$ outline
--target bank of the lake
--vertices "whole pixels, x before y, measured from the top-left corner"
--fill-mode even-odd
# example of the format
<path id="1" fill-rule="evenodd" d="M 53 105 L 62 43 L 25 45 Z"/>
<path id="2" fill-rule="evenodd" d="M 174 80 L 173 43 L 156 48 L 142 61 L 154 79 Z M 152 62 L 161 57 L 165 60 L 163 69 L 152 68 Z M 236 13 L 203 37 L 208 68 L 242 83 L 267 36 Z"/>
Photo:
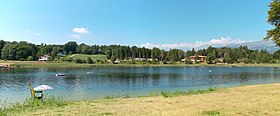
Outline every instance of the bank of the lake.
<path id="1" fill-rule="evenodd" d="M 256 85 L 235 87 L 233 88 L 219 89 L 215 91 L 202 94 L 195 94 L 172 97 L 155 96 L 151 97 L 127 98 L 119 98 L 96 100 L 90 100 L 70 102 L 68 105 L 59 106 L 45 107 L 41 109 L 36 109 L 32 111 L 28 110 L 23 112 L 6 112 L 10 115 L 20 114 L 21 115 L 280 115 L 280 84 L 267 84 L 263 85 Z"/>
<path id="2" fill-rule="evenodd" d="M 29 61 L 0 61 L 0 65 L 5 65 L 16 68 L 43 68 L 62 67 L 83 67 L 102 66 L 125 66 L 123 67 L 130 66 L 134 67 L 151 66 L 155 67 L 158 66 L 198 66 L 222 67 L 229 67 L 233 66 L 240 67 L 280 67 L 280 64 L 205 64 L 207 63 L 199 64 L 186 64 L 182 63 L 178 64 L 147 64 L 149 63 L 143 64 L 82 64 L 70 62 L 47 62 Z"/>

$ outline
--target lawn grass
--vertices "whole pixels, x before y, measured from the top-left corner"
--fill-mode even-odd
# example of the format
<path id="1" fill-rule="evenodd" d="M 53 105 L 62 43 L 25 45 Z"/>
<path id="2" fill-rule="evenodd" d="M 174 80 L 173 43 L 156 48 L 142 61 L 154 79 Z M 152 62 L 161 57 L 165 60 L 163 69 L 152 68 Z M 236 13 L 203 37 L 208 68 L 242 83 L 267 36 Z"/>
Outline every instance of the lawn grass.
<path id="1" fill-rule="evenodd" d="M 31 97 L 26 99 L 23 103 L 11 103 L 4 101 L 1 102 L 0 112 L 0 116 L 5 115 L 15 115 L 19 114 L 23 112 L 33 112 L 39 110 L 50 108 L 63 107 L 68 105 L 72 103 L 70 102 L 57 97 L 51 96 L 45 96 L 43 100 L 41 100 L 35 99 Z"/>
<path id="2" fill-rule="evenodd" d="M 72 54 L 74 55 L 65 56 L 68 57 L 72 57 L 73 59 L 74 60 L 79 59 L 83 60 L 87 60 L 88 56 L 89 57 L 93 60 L 95 61 L 100 60 L 104 60 L 102 61 L 107 60 L 106 55 L 94 55 L 80 54 Z"/>
<path id="3" fill-rule="evenodd" d="M 210 89 L 202 90 L 197 90 L 183 91 L 177 91 L 171 92 L 173 91 L 167 91 L 161 92 L 161 95 L 166 98 L 170 97 L 174 97 L 186 95 L 193 95 L 200 94 L 209 93 L 217 90 L 217 88 L 208 88 Z"/>
<path id="4" fill-rule="evenodd" d="M 126 67 L 160 67 L 164 66 L 173 67 L 228 67 L 232 66 L 241 67 L 280 67 L 280 64 L 182 64 L 184 63 L 180 64 L 105 64 L 98 63 L 92 64 L 84 64 L 86 63 L 81 64 L 72 62 L 48 62 L 30 61 L 2 61 L 4 60 L 0 61 L 0 65 L 8 65 L 17 68 L 32 68 L 51 67 L 55 67 L 53 68 L 60 67 L 81 67 L 100 66 L 107 66 Z M 73 57 L 86 59 L 86 58 L 90 57 L 96 62 L 98 59 L 104 61 L 106 60 L 106 56 L 104 55 L 87 55 L 77 54 L 79 55 L 74 55 Z M 66 56 L 69 57 L 71 56 Z"/>
<path id="5" fill-rule="evenodd" d="M 164 97 L 163 95 L 150 97 L 128 98 L 112 98 L 111 96 L 105 97 L 107 99 L 91 100 L 77 101 L 67 105 L 63 106 L 56 106 L 33 110 L 27 110 L 23 112 L 20 112 L 20 115 L 88 115 L 153 115 L 186 115 L 205 116 L 242 115 L 240 116 L 246 115 L 250 116 L 261 115 L 280 115 L 280 84 L 268 84 L 264 85 L 258 85 L 244 86 L 232 88 L 218 89 L 210 89 L 202 91 L 186 92 L 172 92 L 168 93 L 172 97 Z M 15 113 L 6 112 L 7 115 L 14 115 Z"/>

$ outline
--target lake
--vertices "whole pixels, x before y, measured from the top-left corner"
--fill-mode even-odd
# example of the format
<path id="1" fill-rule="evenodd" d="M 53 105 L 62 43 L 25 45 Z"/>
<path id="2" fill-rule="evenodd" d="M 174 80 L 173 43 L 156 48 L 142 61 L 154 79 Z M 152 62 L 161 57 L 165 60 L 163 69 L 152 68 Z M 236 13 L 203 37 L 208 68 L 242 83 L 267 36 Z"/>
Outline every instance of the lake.
<path id="1" fill-rule="evenodd" d="M 95 67 L 79 68 L 20 68 L 12 70 L 0 69 L 0 101 L 9 100 L 13 102 L 22 102 L 25 98 L 30 96 L 30 94 L 28 82 L 33 82 L 33 88 L 42 84 L 46 84 L 54 88 L 53 90 L 49 90 L 45 92 L 49 95 L 59 96 L 65 99 L 71 100 L 94 99 L 103 98 L 106 96 L 124 96 L 128 95 L 132 97 L 149 95 L 153 93 L 159 93 L 163 91 L 206 89 L 212 87 L 230 87 L 243 85 L 260 84 L 275 83 L 280 82 L 280 68 L 264 67 L 188 67 L 133 67 L 113 66 L 109 67 L 103 66 L 93 66 Z M 61 72 L 66 73 L 67 77 L 56 77 L 55 74 Z M 86 73 L 90 71 L 92 73 Z"/>

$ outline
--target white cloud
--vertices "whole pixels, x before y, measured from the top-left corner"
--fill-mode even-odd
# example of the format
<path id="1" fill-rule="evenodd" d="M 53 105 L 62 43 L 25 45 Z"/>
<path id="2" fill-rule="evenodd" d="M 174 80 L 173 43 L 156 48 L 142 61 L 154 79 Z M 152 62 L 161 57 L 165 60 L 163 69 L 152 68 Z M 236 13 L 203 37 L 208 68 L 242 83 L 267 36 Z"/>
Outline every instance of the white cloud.
<path id="1" fill-rule="evenodd" d="M 77 28 L 73 28 L 72 31 L 74 32 L 67 37 L 70 38 L 78 39 L 90 36 L 89 32 L 90 33 L 91 32 L 87 29 L 89 28 L 79 27 L 75 27 Z"/>
<path id="2" fill-rule="evenodd" d="M 83 34 L 90 33 L 87 28 L 79 27 L 81 28 L 77 27 L 75 29 L 74 27 L 72 31 L 76 33 Z"/>
<path id="3" fill-rule="evenodd" d="M 209 47 L 210 45 L 213 46 L 217 47 L 226 46 L 232 44 L 241 44 L 246 42 L 250 42 L 251 41 L 246 41 L 238 39 L 232 39 L 229 37 L 223 37 L 219 39 L 215 39 L 215 38 L 207 42 L 197 41 L 194 43 L 186 43 L 170 44 L 156 44 L 148 43 L 142 44 L 139 46 L 144 47 L 151 48 L 156 47 L 158 48 L 167 50 L 176 48 L 179 49 L 188 50 L 193 48 L 198 49 Z"/>
<path id="4" fill-rule="evenodd" d="M 30 35 L 35 36 L 40 36 L 42 34 L 35 32 L 33 32 L 29 30 L 25 30 L 24 32 Z"/>

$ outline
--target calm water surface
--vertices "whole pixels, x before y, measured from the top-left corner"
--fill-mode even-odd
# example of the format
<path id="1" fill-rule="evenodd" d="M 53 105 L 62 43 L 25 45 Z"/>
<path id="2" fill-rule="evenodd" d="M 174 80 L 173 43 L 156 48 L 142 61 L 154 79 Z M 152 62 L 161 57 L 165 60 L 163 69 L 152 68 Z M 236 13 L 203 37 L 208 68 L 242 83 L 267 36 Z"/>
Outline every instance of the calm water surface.
<path id="1" fill-rule="evenodd" d="M 199 89 L 205 89 L 211 87 L 229 87 L 243 85 L 270 83 L 275 83 L 280 82 L 280 68 L 249 67 L 231 67 L 233 68 L 225 67 L 119 67 L 113 66 L 115 67 L 101 67 L 79 68 L 29 68 L 10 70 L 0 69 L 0 100 L 23 101 L 25 98 L 30 96 L 28 82 L 32 82 L 34 87 L 43 84 L 47 84 L 55 89 L 46 91 L 47 94 L 63 97 L 63 98 L 72 100 L 91 99 L 102 98 L 106 96 L 121 96 L 125 95 L 134 96 L 139 96 L 148 95 L 152 93 L 158 93 L 162 91 L 188 90 Z M 68 74 L 66 77 L 56 77 L 55 74 L 60 72 L 64 72 Z M 90 71 L 93 73 L 86 73 Z"/>

